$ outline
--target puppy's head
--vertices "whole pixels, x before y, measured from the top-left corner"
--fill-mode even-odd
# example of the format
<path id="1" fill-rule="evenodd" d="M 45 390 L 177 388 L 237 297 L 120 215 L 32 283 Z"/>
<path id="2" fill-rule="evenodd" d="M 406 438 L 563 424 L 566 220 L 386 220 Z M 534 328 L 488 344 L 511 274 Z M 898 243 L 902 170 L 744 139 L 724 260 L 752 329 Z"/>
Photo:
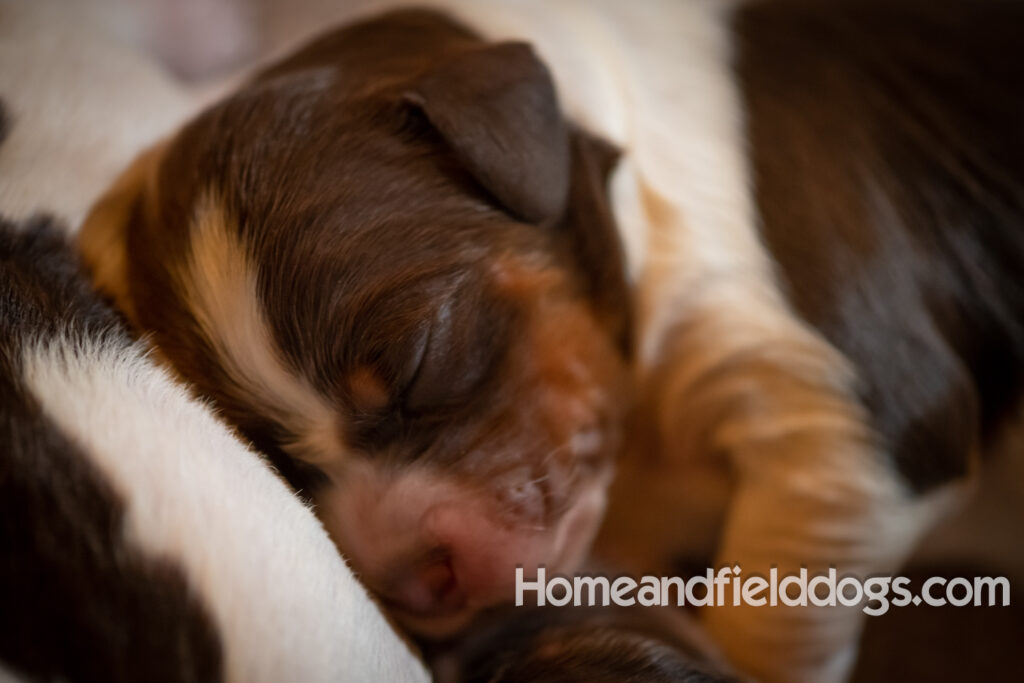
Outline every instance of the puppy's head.
<path id="1" fill-rule="evenodd" d="M 137 162 L 94 210 L 80 242 L 98 282 L 154 340 L 160 352 L 312 499 L 323 522 L 354 567 L 406 624 L 423 632 L 450 632 L 479 608 L 511 597 L 516 566 L 568 571 L 585 551 L 599 520 L 622 412 L 629 323 L 622 257 L 604 192 L 615 151 L 564 121 L 547 71 L 525 44 L 489 44 L 438 14 L 405 11 L 334 32 L 264 73 Z"/>

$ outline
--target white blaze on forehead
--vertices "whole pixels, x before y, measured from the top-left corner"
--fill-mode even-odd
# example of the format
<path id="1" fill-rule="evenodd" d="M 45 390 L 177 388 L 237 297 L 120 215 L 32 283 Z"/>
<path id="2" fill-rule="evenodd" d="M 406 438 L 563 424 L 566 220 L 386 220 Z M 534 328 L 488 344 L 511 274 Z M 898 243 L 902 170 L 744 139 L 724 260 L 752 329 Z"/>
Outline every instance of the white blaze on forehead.
<path id="1" fill-rule="evenodd" d="M 338 414 L 324 397 L 304 378 L 288 366 L 272 336 L 258 295 L 257 270 L 245 248 L 235 236 L 222 204 L 213 195 L 205 195 L 197 205 L 191 228 L 188 256 L 176 273 L 185 302 L 217 356 L 216 360 L 255 409 L 278 422 L 294 435 L 294 442 L 285 445 L 292 454 L 310 462 L 320 462 L 338 457 L 342 450 L 337 431 Z"/>

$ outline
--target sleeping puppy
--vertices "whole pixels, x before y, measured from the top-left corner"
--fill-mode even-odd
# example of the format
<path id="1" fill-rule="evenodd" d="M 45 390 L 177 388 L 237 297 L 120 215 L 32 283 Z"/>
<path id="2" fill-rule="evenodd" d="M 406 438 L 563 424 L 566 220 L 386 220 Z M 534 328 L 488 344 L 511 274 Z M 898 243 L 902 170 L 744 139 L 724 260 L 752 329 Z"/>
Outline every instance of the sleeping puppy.
<path id="1" fill-rule="evenodd" d="M 1016 276 L 1022 263 L 1021 72 L 1014 45 L 1024 10 L 1014 3 L 836 2 L 526 2 L 444 4 L 457 16 L 410 10 L 343 27 L 268 69 L 137 162 L 95 210 L 80 243 L 98 283 L 155 342 L 164 356 L 302 488 L 353 565 L 408 626 L 437 634 L 457 629 L 478 608 L 508 598 L 515 565 L 570 572 L 594 533 L 630 394 L 632 420 L 599 551 L 646 568 L 682 552 L 741 567 L 744 575 L 838 569 L 861 576 L 894 572 L 960 489 L 1018 397 L 1024 333 Z M 842 680 L 854 659 L 863 613 L 857 608 L 723 606 L 705 610 L 705 624 L 739 667 L 768 681 Z M 528 39 L 533 46 L 484 40 L 468 24 L 494 38 Z"/>
<path id="2" fill-rule="evenodd" d="M 614 150 L 565 121 L 547 71 L 526 44 L 489 44 L 465 28 L 433 12 L 406 12 L 337 31 L 269 69 L 139 161 L 96 209 L 81 243 L 99 279 L 139 327 L 150 332 L 161 353 L 312 498 L 325 524 L 360 574 L 407 622 L 442 633 L 462 624 L 475 610 L 511 594 L 516 564 L 570 570 L 584 553 L 599 521 L 623 408 L 628 307 L 617 240 L 603 188 Z"/>

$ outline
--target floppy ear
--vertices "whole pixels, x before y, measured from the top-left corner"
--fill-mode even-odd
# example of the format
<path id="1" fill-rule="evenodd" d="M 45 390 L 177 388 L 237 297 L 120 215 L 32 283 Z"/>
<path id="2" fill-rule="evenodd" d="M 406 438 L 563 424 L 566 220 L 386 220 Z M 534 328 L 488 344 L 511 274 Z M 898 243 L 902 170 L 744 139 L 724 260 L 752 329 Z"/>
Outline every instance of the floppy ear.
<path id="1" fill-rule="evenodd" d="M 134 323 L 135 313 L 131 298 L 128 276 L 127 240 L 131 224 L 138 219 L 144 193 L 154 181 L 157 164 L 163 153 L 165 145 L 161 144 L 142 153 L 121 175 L 112 186 L 91 208 L 77 236 L 77 248 L 90 273 L 94 288 L 111 299 L 117 308 Z"/>
<path id="2" fill-rule="evenodd" d="M 405 94 L 405 100 L 419 108 L 455 153 L 461 164 L 511 213 L 527 222 L 544 223 L 554 221 L 562 215 L 567 199 L 569 179 L 569 140 L 567 127 L 560 111 L 551 75 L 529 46 L 523 43 L 511 42 L 461 52 L 422 77 Z"/>
<path id="3" fill-rule="evenodd" d="M 567 209 L 558 229 L 566 236 L 571 257 L 577 265 L 583 280 L 587 296 L 598 320 L 610 334 L 626 358 L 632 356 L 632 301 L 624 248 L 614 217 L 608 191 L 609 178 L 620 157 L 620 151 L 610 143 L 575 128 L 571 134 L 571 177 Z"/>

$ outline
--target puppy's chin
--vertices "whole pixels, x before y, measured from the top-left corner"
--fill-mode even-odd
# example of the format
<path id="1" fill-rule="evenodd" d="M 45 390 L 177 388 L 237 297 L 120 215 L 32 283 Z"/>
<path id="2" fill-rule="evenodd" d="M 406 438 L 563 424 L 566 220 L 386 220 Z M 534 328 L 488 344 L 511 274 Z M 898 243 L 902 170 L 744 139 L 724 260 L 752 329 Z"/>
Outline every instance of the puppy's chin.
<path id="1" fill-rule="evenodd" d="M 456 613 L 445 616 L 426 616 L 407 611 L 401 607 L 385 603 L 386 609 L 398 625 L 406 631 L 426 640 L 441 641 L 451 638 L 465 631 L 467 627 L 475 618 L 480 611 L 472 608 L 462 608 Z"/>

